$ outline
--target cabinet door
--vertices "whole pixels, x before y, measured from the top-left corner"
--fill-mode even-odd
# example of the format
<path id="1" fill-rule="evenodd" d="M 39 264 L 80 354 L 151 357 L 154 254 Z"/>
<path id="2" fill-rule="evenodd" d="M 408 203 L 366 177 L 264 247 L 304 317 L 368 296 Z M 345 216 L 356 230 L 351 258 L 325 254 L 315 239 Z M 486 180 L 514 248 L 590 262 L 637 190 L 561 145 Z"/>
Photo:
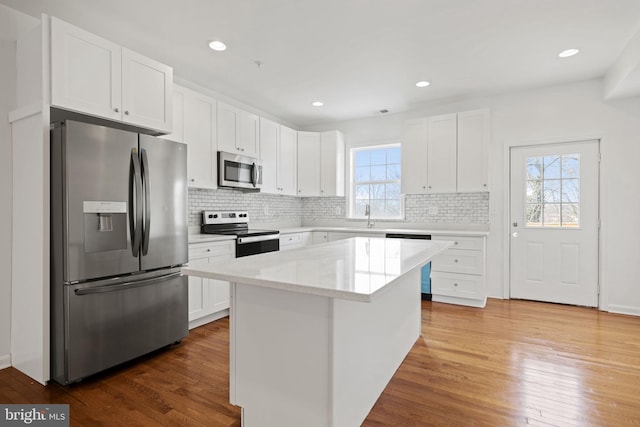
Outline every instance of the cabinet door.
<path id="1" fill-rule="evenodd" d="M 429 193 L 449 193 L 456 192 L 457 122 L 456 114 L 449 114 L 428 118 L 427 132 L 428 132 L 427 143 L 427 188 Z"/>
<path id="2" fill-rule="evenodd" d="M 311 244 L 327 243 L 328 239 L 328 232 L 323 232 L 313 231 L 315 232 L 311 232 Z"/>
<path id="3" fill-rule="evenodd" d="M 263 185 L 261 192 L 274 194 L 279 193 L 278 174 L 279 165 L 278 156 L 278 141 L 280 137 L 280 127 L 277 123 L 260 117 L 260 140 L 263 169 Z"/>
<path id="4" fill-rule="evenodd" d="M 111 119 L 120 120 L 122 104 L 121 93 L 121 48 L 117 45 L 58 19 L 51 17 L 51 103 L 55 106 L 88 114 Z"/>
<path id="5" fill-rule="evenodd" d="M 239 151 L 236 145 L 236 141 L 238 136 L 239 120 L 239 110 L 236 108 L 224 103 L 218 102 L 217 117 L 217 136 L 218 150 L 237 154 Z"/>
<path id="6" fill-rule="evenodd" d="M 172 131 L 172 115 L 173 105 L 172 101 L 173 75 L 173 68 L 122 47 L 122 99 L 123 121 L 135 125 L 167 132 Z"/>
<path id="7" fill-rule="evenodd" d="M 178 142 L 183 142 L 184 140 L 183 126 L 184 114 L 184 93 L 179 86 L 174 85 L 173 92 L 173 111 L 172 115 L 173 119 L 172 133 L 160 136 L 160 138 L 166 139 Z"/>
<path id="8" fill-rule="evenodd" d="M 344 137 L 340 132 L 334 131 L 321 133 L 321 140 L 320 175 L 320 194 L 323 196 L 344 196 L 344 160 L 345 156 Z"/>
<path id="9" fill-rule="evenodd" d="M 297 182 L 296 178 L 297 174 L 297 131 L 284 126 L 280 126 L 280 135 L 278 153 L 277 181 L 281 194 L 296 196 Z M 264 153 L 264 147 L 261 147 L 261 152 Z"/>
<path id="10" fill-rule="evenodd" d="M 242 155 L 259 159 L 260 155 L 259 121 L 259 116 L 255 114 L 249 113 L 244 111 L 240 111 L 239 116 L 239 128 L 237 144 L 239 151 Z"/>
<path id="11" fill-rule="evenodd" d="M 189 276 L 188 281 L 188 317 L 190 321 L 203 317 L 211 312 L 209 308 L 210 294 L 209 279 L 193 276 Z M 202 266 L 208 264 L 208 258 L 189 260 L 189 266 Z"/>
<path id="12" fill-rule="evenodd" d="M 404 194 L 425 193 L 427 190 L 427 118 L 409 120 L 405 122 L 403 130 L 401 165 L 402 170 L 401 179 L 401 192 Z"/>
<path id="13" fill-rule="evenodd" d="M 489 173 L 488 169 L 489 129 L 490 123 L 488 110 L 478 110 L 466 112 L 458 113 L 457 158 L 457 188 L 458 192 L 466 192 L 489 191 L 488 183 Z"/>
<path id="14" fill-rule="evenodd" d="M 184 96 L 184 118 L 183 122 L 184 132 L 184 141 L 187 145 L 188 163 L 187 173 L 189 187 L 216 188 L 217 178 L 215 139 L 214 140 L 216 109 L 215 100 L 188 90 Z"/>
<path id="15" fill-rule="evenodd" d="M 320 134 L 315 132 L 298 132 L 297 156 L 298 172 L 297 176 L 298 180 L 298 195 L 303 197 L 320 196 Z"/>
<path id="16" fill-rule="evenodd" d="M 210 292 L 210 302 L 211 312 L 217 312 L 226 309 L 230 307 L 230 285 L 228 281 L 209 279 Z M 210 262 L 223 262 L 234 258 L 234 253 L 229 252 L 209 258 Z"/>

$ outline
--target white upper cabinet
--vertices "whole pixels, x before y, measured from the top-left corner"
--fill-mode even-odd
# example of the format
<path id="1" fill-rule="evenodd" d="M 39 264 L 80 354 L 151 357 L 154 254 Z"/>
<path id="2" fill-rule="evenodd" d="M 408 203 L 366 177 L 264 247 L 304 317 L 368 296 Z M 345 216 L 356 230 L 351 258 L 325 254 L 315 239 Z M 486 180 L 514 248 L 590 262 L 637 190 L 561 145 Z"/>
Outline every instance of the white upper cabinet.
<path id="1" fill-rule="evenodd" d="M 402 193 L 407 194 L 467 192 L 488 191 L 488 161 L 489 127 L 490 123 L 488 110 L 471 111 L 409 120 L 404 123 L 402 149 Z"/>
<path id="2" fill-rule="evenodd" d="M 280 125 L 270 120 L 264 118 L 260 118 L 260 142 L 262 155 L 263 175 L 263 185 L 260 192 L 275 194 L 279 192 L 278 179 L 277 181 L 278 169 L 278 144 L 280 137 Z"/>
<path id="3" fill-rule="evenodd" d="M 298 179 L 298 195 L 304 197 L 320 196 L 320 156 L 321 152 L 320 143 L 320 134 L 316 132 L 306 132 L 298 131 L 297 157 L 298 171 L 297 177 Z"/>
<path id="4" fill-rule="evenodd" d="M 183 142 L 187 144 L 187 175 L 189 187 L 206 188 L 217 188 L 217 159 L 216 136 L 216 100 L 185 88 L 179 89 L 183 96 Z"/>
<path id="5" fill-rule="evenodd" d="M 51 102 L 53 106 L 95 116 L 119 121 L 162 132 L 170 132 L 172 128 L 172 95 L 173 73 L 170 67 L 126 49 L 56 18 L 51 17 Z"/>
<path id="6" fill-rule="evenodd" d="M 296 131 L 264 118 L 260 118 L 260 142 L 261 158 L 263 166 L 263 186 L 260 192 L 296 196 L 297 131 Z"/>
<path id="7" fill-rule="evenodd" d="M 489 109 L 478 110 L 458 113 L 458 135 L 457 144 L 458 148 L 457 163 L 457 188 L 459 192 L 466 192 L 489 191 L 489 156 L 490 120 Z"/>
<path id="8" fill-rule="evenodd" d="M 218 101 L 218 150 L 237 154 L 255 158 L 260 158 L 259 116 L 239 109 L 230 105 Z"/>
<path id="9" fill-rule="evenodd" d="M 278 158 L 277 179 L 279 190 L 282 194 L 294 196 L 297 194 L 297 132 L 293 129 L 280 125 L 280 135 L 278 151 Z"/>
<path id="10" fill-rule="evenodd" d="M 457 118 L 456 114 L 448 114 L 439 116 L 429 117 L 427 127 L 427 193 L 447 193 L 456 192 L 456 151 L 457 129 Z"/>
<path id="11" fill-rule="evenodd" d="M 427 119 L 425 118 L 406 120 L 403 131 L 402 150 L 401 162 L 402 160 L 401 191 L 404 194 L 418 194 L 427 192 L 427 169 L 426 165 L 427 153 Z"/>
<path id="12" fill-rule="evenodd" d="M 343 134 L 337 131 L 321 132 L 320 185 L 320 196 L 344 196 L 345 188 L 345 182 L 344 178 L 345 170 L 345 143 Z"/>

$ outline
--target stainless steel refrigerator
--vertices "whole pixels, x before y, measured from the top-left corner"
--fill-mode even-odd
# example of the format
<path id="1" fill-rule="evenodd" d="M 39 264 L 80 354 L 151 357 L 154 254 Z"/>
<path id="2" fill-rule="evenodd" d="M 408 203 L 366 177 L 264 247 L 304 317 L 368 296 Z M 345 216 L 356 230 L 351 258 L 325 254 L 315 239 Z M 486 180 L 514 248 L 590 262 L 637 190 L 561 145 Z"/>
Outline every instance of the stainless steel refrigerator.
<path id="1" fill-rule="evenodd" d="M 187 220 L 186 145 L 145 135 L 74 121 L 68 120 L 51 127 L 51 376 L 58 383 L 68 384 L 178 341 L 188 334 L 188 302 L 187 277 L 182 275 L 180 266 L 188 261 Z"/>

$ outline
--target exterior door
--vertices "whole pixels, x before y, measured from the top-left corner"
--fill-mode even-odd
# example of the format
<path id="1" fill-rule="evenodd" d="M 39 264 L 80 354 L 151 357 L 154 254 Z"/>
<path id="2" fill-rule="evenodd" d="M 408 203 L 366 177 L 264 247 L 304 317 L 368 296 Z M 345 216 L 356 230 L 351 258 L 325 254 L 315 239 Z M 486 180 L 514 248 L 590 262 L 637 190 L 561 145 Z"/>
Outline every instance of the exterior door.
<path id="1" fill-rule="evenodd" d="M 599 141 L 585 141 L 573 143 L 511 148 L 510 271 L 510 297 L 593 307 L 598 306 L 599 157 Z"/>

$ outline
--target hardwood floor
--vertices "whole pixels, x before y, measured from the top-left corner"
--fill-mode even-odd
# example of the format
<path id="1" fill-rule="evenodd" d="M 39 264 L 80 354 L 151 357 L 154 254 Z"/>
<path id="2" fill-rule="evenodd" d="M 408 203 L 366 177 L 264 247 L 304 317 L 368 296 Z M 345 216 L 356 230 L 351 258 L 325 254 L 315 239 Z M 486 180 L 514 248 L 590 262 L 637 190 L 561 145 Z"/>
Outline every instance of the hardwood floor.
<path id="1" fill-rule="evenodd" d="M 609 314 L 592 309 L 523 301 L 489 300 L 484 310 L 423 301 L 423 333 L 364 422 L 363 426 L 514 426 L 525 425 L 548 426 L 640 426 L 640 317 Z M 43 387 L 11 368 L 0 371 L 0 403 L 67 403 L 71 405 L 71 426 L 147 426 L 151 425 L 196 426 L 240 426 L 240 410 L 228 404 L 228 318 L 194 329 L 181 344 L 67 388 L 53 384 Z"/>

